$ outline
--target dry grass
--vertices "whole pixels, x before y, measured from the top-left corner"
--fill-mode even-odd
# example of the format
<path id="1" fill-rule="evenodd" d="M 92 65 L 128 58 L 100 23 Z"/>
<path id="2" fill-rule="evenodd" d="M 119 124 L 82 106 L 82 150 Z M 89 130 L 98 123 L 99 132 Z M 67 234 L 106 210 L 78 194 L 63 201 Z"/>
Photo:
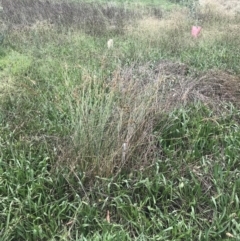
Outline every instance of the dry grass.
<path id="1" fill-rule="evenodd" d="M 221 102 L 232 102 L 236 107 L 240 107 L 240 77 L 231 73 L 218 70 L 212 70 L 205 72 L 192 75 L 189 71 L 190 68 L 185 64 L 179 62 L 175 62 L 167 60 L 162 60 L 158 63 L 157 63 L 154 69 L 150 68 L 150 64 L 146 64 L 141 66 L 132 66 L 121 70 L 117 77 L 112 83 L 115 87 L 117 86 L 120 92 L 134 100 L 138 98 L 138 95 L 146 95 L 146 93 L 152 95 L 154 100 L 152 103 L 151 109 L 160 110 L 163 112 L 172 110 L 183 105 L 198 102 L 203 102 L 203 104 L 208 104 L 212 107 L 218 107 Z"/>
<path id="2" fill-rule="evenodd" d="M 240 2 L 237 0 L 199 0 L 200 5 L 204 7 L 205 8 L 211 8 L 220 13 L 223 15 L 232 15 L 239 14 L 240 12 Z"/>
<path id="3" fill-rule="evenodd" d="M 42 1 L 38 0 L 34 1 L 25 0 L 23 1 L 19 0 L 13 1 L 7 0 L 5 1 L 1 0 L 0 4 L 3 8 L 3 14 L 1 14 L 1 18 L 10 27 L 14 27 L 19 29 L 28 27 L 34 25 L 39 24 L 39 22 L 43 22 L 52 25 L 71 28 L 79 28 L 85 30 L 88 34 L 97 35 L 104 34 L 106 30 L 111 27 L 117 32 L 122 32 L 126 22 L 133 18 L 134 14 L 133 12 L 119 5 L 80 2 L 52 1 Z"/>
<path id="4" fill-rule="evenodd" d="M 160 19 L 159 18 L 151 17 L 148 16 L 143 19 L 139 20 L 137 24 L 137 28 L 134 26 L 130 26 L 127 33 L 147 37 L 155 39 L 162 36 L 167 33 L 165 32 L 168 31 L 177 32 L 185 30 L 188 22 L 187 16 L 185 11 L 184 10 L 180 11 L 181 10 L 178 11 L 170 14 Z"/>
<path id="5" fill-rule="evenodd" d="M 213 8 L 205 8 L 201 7 L 197 9 L 196 15 L 196 19 L 193 19 L 190 15 L 189 10 L 185 9 L 180 10 L 176 9 L 171 13 L 167 14 L 160 19 L 152 16 L 145 16 L 145 18 L 138 20 L 136 25 L 130 25 L 127 30 L 128 36 L 132 37 L 141 43 L 145 42 L 149 49 L 158 47 L 160 52 L 167 52 L 172 55 L 180 55 L 190 49 L 199 49 L 200 47 L 204 48 L 211 45 L 213 46 L 219 43 L 225 43 L 225 45 L 236 45 L 239 41 L 239 34 L 240 24 L 239 17 L 232 15 L 225 15 Z M 193 39 L 191 35 L 191 27 L 196 24 L 201 25 L 202 30 L 198 39 Z"/>
<path id="6" fill-rule="evenodd" d="M 187 66 L 179 63 L 167 62 L 166 61 L 158 66 L 162 73 L 167 74 L 168 83 L 165 84 L 164 89 L 169 86 L 165 96 L 165 101 L 163 105 L 168 108 L 168 111 L 174 109 L 178 107 L 192 103 L 201 102 L 206 105 L 208 105 L 217 112 L 221 111 L 222 103 L 231 103 L 238 108 L 240 107 L 240 76 L 233 75 L 233 74 L 218 70 L 211 70 L 205 73 L 201 73 L 194 77 L 190 75 L 187 75 Z"/>

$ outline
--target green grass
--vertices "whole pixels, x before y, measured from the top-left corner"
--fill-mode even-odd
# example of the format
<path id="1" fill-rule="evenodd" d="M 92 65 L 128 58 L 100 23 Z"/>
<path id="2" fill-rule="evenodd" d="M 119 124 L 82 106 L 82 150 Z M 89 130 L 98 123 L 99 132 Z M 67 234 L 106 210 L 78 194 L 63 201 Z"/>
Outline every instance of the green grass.
<path id="1" fill-rule="evenodd" d="M 52 24 L 45 22 L 31 25 L 21 29 L 9 28 L 0 51 L 0 74 L 1 78 L 0 97 L 0 241 L 21 240 L 177 240 L 240 240 L 239 198 L 240 188 L 240 149 L 239 102 L 220 101 L 214 96 L 204 96 L 204 92 L 191 92 L 191 83 L 203 80 L 202 74 L 216 68 L 220 73 L 226 71 L 234 73 L 227 76 L 234 79 L 236 86 L 239 79 L 239 38 L 231 28 L 212 33 L 215 27 L 238 25 L 240 19 L 215 18 L 213 13 L 203 13 L 203 31 L 200 39 L 192 39 L 190 35 L 191 26 L 195 20 L 184 6 L 190 2 L 164 1 L 163 17 L 155 15 L 156 1 L 144 1 L 131 12 L 124 12 L 123 22 L 112 30 L 111 21 L 116 21 L 110 11 L 103 16 L 100 9 L 97 16 L 103 23 L 97 30 L 90 31 L 93 15 L 85 13 L 86 25 L 69 25 L 74 9 L 59 16 L 61 24 L 54 18 Z M 189 73 L 184 76 L 173 75 L 167 76 L 156 71 L 161 60 L 173 62 L 182 62 L 188 65 Z M 19 27 L 15 21 L 25 18 L 8 15 L 2 20 Z M 30 22 L 41 12 L 33 7 Z M 107 50 L 107 40 L 113 37 L 114 47 Z M 121 6 L 127 2 L 122 2 L 114 9 L 122 14 Z M 184 97 L 189 92 L 193 100 L 184 101 Z M 88 9 L 95 9 L 95 5 L 82 5 Z M 4 8 L 11 8 L 11 2 L 5 2 Z M 25 11 L 19 0 L 19 11 Z M 110 223 L 106 218 L 109 211 Z M 181 92 L 182 96 L 175 98 Z"/>

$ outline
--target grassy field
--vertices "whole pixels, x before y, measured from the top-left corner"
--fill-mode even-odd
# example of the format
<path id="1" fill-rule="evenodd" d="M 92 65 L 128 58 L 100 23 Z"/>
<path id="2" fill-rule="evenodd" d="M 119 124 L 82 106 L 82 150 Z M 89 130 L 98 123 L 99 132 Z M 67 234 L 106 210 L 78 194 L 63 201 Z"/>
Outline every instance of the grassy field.
<path id="1" fill-rule="evenodd" d="M 178 241 L 183 240 L 203 241 L 240 240 L 240 110 L 240 40 L 239 36 L 240 16 L 221 13 L 214 8 L 200 7 L 194 0 L 132 1 L 59 1 L 1 0 L 0 25 L 0 75 L 1 79 L 0 90 L 0 241 L 67 240 L 139 241 L 150 240 Z M 198 39 L 191 36 L 192 25 L 200 25 L 202 30 Z M 113 46 L 109 49 L 106 42 L 113 38 Z"/>

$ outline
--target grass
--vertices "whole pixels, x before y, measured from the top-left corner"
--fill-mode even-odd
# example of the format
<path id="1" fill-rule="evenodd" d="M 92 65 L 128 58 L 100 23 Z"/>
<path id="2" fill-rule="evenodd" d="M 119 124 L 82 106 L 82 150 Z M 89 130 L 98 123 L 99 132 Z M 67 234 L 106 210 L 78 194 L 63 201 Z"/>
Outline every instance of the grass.
<path id="1" fill-rule="evenodd" d="M 240 23 L 238 16 L 220 15 L 216 12 L 196 8 L 196 14 L 192 15 L 192 1 L 163 1 L 164 8 L 157 7 L 154 1 L 144 1 L 133 8 L 120 1 L 116 4 L 77 2 L 49 2 L 39 1 L 31 2 L 25 1 L 0 1 L 3 8 L 1 19 L 4 41 L 0 47 L 0 213 L 0 240 L 206 240 L 240 240 L 239 197 L 240 188 L 239 157 L 240 132 L 239 127 L 239 54 L 238 50 L 239 40 L 236 30 Z M 191 26 L 199 20 L 203 29 L 199 39 L 192 39 L 190 35 Z M 107 49 L 107 42 L 111 37 L 114 41 L 112 49 Z M 14 8 L 19 10 L 13 15 L 9 14 Z M 23 7 L 30 4 L 31 8 Z"/>

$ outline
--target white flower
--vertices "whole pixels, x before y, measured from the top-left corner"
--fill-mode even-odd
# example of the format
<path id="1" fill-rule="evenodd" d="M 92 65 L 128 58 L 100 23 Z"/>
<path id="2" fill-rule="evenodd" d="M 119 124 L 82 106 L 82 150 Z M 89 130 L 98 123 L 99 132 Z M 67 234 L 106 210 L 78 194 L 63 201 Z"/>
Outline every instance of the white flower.
<path id="1" fill-rule="evenodd" d="M 109 39 L 107 43 L 108 50 L 109 49 L 113 48 L 113 39 Z"/>

